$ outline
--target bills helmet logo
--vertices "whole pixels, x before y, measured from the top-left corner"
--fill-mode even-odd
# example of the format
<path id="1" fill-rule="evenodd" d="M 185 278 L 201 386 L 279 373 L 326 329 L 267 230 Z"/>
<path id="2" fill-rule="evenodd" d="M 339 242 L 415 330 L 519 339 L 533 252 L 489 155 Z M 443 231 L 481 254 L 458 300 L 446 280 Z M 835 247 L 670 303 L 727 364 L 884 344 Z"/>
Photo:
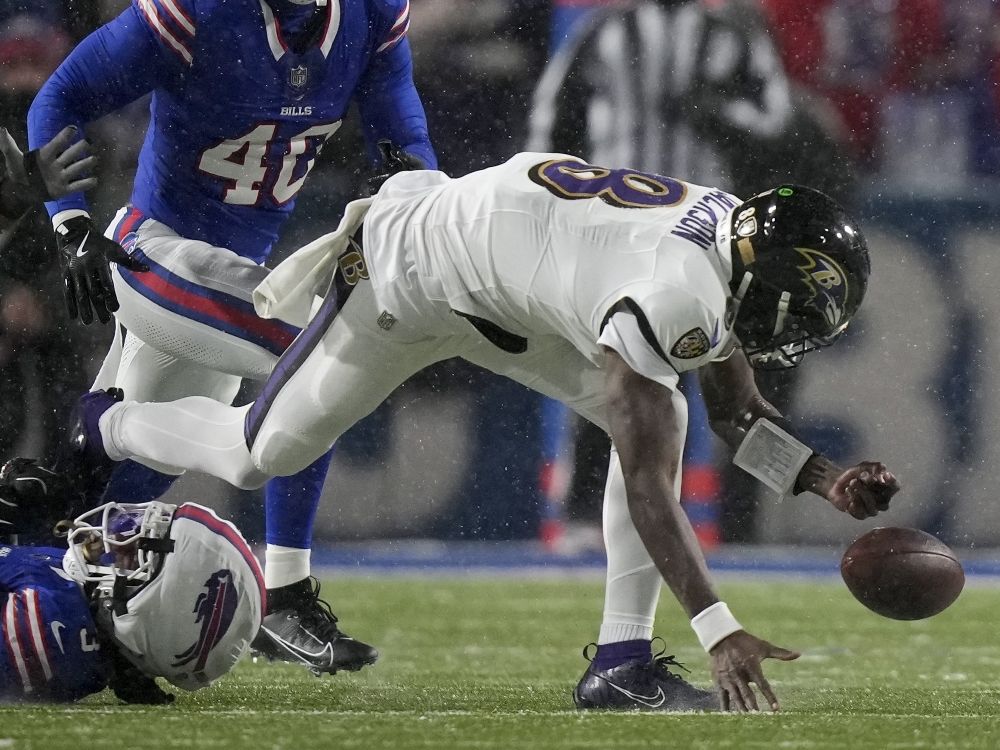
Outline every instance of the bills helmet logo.
<path id="1" fill-rule="evenodd" d="M 804 262 L 797 266 L 811 295 L 806 303 L 818 311 L 833 329 L 847 321 L 846 304 L 849 292 L 847 276 L 841 265 L 825 253 L 809 248 L 795 247 Z"/>
<path id="2" fill-rule="evenodd" d="M 233 622 L 238 607 L 238 595 L 232 572 L 226 568 L 213 573 L 203 585 L 205 589 L 197 598 L 192 612 L 196 615 L 194 625 L 201 625 L 199 635 L 195 643 L 181 653 L 173 655 L 176 660 L 172 666 L 178 667 L 190 664 L 193 671 L 197 673 L 203 670 L 212 650 L 222 639 Z"/>

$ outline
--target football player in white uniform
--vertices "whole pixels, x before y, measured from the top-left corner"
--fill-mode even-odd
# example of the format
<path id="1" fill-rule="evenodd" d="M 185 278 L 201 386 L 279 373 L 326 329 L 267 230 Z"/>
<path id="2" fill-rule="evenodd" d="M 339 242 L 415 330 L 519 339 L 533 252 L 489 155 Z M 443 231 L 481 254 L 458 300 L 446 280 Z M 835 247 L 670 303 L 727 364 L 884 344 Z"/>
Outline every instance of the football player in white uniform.
<path id="1" fill-rule="evenodd" d="M 679 372 L 699 369 L 714 429 L 738 451 L 736 462 L 782 494 L 813 490 L 839 509 L 862 519 L 885 509 L 899 485 L 883 465 L 869 461 L 845 470 L 808 448 L 754 386 L 751 367 L 796 366 L 806 352 L 834 342 L 860 306 L 870 268 L 864 237 L 831 199 L 807 188 L 785 185 L 742 202 L 722 191 L 651 174 L 594 166 L 566 155 L 524 153 L 499 166 L 453 180 L 436 171 L 406 172 L 390 178 L 375 198 L 351 203 L 338 230 L 303 248 L 268 276 L 253 295 L 259 313 L 309 325 L 284 353 L 255 404 L 237 408 L 197 396 L 159 405 L 119 401 L 120 394 L 95 392 L 82 398 L 77 439 L 81 459 L 96 464 L 134 457 L 167 467 L 205 471 L 246 489 L 305 467 L 412 374 L 436 361 L 458 355 L 565 403 L 610 433 L 614 444 L 603 513 L 609 566 L 605 610 L 595 657 L 573 695 L 580 708 L 633 708 L 666 710 L 757 709 L 755 684 L 773 710 L 779 705 L 760 668 L 763 658 L 794 659 L 798 655 L 746 633 L 717 595 L 678 497 L 687 408 L 677 386 Z M 669 660 L 651 655 L 653 617 L 662 580 L 667 582 L 711 659 L 719 694 L 697 689 L 668 671 Z"/>

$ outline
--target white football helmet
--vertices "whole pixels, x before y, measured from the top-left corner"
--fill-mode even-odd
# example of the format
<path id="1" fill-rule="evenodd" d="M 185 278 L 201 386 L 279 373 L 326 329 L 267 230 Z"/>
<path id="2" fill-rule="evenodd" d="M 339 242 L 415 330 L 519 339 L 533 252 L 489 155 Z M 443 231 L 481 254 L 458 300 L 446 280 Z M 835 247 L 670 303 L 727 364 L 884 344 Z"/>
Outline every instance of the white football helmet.
<path id="1" fill-rule="evenodd" d="M 178 506 L 154 502 L 138 504 L 108 503 L 77 517 L 67 535 L 69 546 L 63 561 L 64 571 L 91 591 L 99 627 L 114 640 L 126 657 L 148 676 L 163 677 L 176 686 L 191 691 L 208 685 L 231 670 L 245 652 L 258 630 L 265 610 L 265 590 L 260 566 L 240 532 L 209 509 L 190 502 Z"/>

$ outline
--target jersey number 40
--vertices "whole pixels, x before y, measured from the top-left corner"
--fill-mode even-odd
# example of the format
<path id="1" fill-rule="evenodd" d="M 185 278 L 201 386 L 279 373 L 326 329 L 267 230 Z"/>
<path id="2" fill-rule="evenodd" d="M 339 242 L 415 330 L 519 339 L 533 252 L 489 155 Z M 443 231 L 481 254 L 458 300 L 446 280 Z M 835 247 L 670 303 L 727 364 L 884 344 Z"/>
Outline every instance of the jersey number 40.
<path id="1" fill-rule="evenodd" d="M 221 178 L 226 184 L 223 196 L 224 203 L 239 205 L 257 205 L 263 198 L 270 197 L 278 206 L 292 200 L 301 188 L 323 145 L 341 126 L 341 120 L 311 127 L 289 139 L 275 138 L 278 125 L 274 123 L 262 123 L 241 137 L 227 140 L 205 150 L 201 155 L 198 166 L 199 170 L 211 176 Z"/>

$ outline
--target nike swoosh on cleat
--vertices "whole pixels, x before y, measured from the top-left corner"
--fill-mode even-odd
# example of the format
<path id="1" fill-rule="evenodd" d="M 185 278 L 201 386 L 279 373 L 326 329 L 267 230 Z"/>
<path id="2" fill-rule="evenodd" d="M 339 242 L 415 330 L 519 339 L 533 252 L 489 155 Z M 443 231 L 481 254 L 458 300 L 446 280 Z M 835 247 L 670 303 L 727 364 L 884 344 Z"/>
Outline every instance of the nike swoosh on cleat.
<path id="1" fill-rule="evenodd" d="M 662 687 L 658 687 L 656 693 L 651 696 L 643 696 L 636 694 L 609 681 L 606 682 L 609 686 L 635 701 L 651 708 L 658 708 L 664 704 L 666 697 Z"/>
<path id="2" fill-rule="evenodd" d="M 265 627 L 260 628 L 278 645 L 294 656 L 307 663 L 311 663 L 326 655 L 327 666 L 332 666 L 333 660 L 333 648 L 332 644 L 327 642 L 322 650 L 315 652 L 311 652 L 296 646 L 280 637 L 279 635 Z"/>

